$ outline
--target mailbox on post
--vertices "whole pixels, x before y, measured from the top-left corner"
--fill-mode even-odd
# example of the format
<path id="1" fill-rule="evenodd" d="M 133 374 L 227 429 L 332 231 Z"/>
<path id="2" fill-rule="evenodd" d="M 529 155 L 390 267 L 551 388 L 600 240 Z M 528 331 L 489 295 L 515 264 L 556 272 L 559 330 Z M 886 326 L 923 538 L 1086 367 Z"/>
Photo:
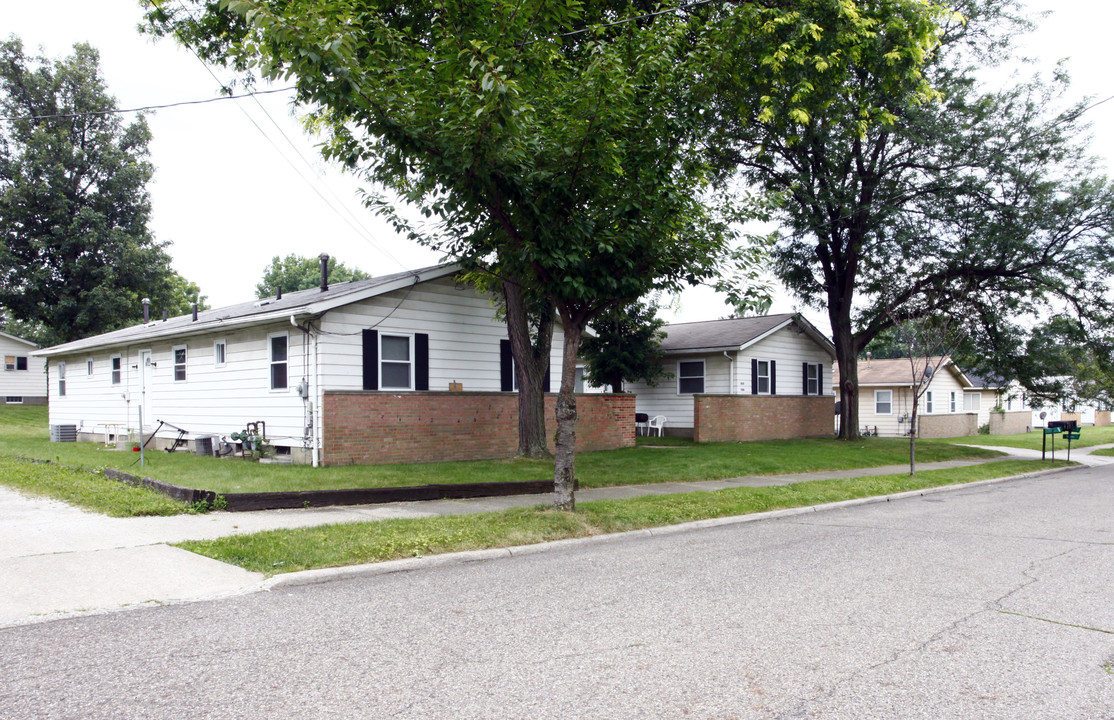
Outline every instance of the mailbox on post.
<path id="1" fill-rule="evenodd" d="M 1068 440 L 1068 458 L 1070 461 L 1070 446 L 1071 440 L 1079 440 L 1078 422 L 1074 420 L 1061 420 L 1059 421 L 1049 421 L 1043 433 L 1042 442 L 1042 460 L 1045 460 L 1046 444 L 1050 436 L 1051 438 L 1051 459 L 1055 460 L 1055 454 L 1054 439 L 1056 434 L 1065 433 L 1065 436 Z"/>

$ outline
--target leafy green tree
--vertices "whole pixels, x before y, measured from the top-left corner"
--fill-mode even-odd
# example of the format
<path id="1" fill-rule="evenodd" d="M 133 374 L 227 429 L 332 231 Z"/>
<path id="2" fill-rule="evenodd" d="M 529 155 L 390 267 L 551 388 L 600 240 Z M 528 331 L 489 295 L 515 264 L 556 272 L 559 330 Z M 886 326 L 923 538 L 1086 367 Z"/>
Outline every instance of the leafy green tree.
<path id="1" fill-rule="evenodd" d="M 725 35 L 734 41 L 744 78 L 758 77 L 779 96 L 798 84 L 795 63 L 782 55 L 800 56 L 817 35 L 827 38 L 832 59 L 877 44 L 862 12 L 844 0 L 802 0 L 773 8 L 749 3 L 713 5 L 525 0 L 474 2 L 351 0 L 227 0 L 219 4 L 198 1 L 154 6 L 148 16 L 156 32 L 172 34 L 210 59 L 294 81 L 311 124 L 328 135 L 324 153 L 394 191 L 439 220 L 440 235 L 417 237 L 476 267 L 486 267 L 552 301 L 564 334 L 562 376 L 556 415 L 555 506 L 573 509 L 575 402 L 573 390 L 576 357 L 584 327 L 602 312 L 655 291 L 710 278 L 732 234 L 729 223 L 739 218 L 728 209 L 709 206 L 709 169 L 701 146 L 706 96 L 690 92 L 707 76 Z M 887 20 L 886 38 L 912 39 L 911 45 L 891 45 L 900 78 L 912 73 L 931 29 L 921 2 L 891 0 L 876 4 L 906 8 L 905 15 Z M 815 24 L 797 28 L 798 6 L 822 5 L 842 18 L 841 30 L 831 33 Z M 766 28 L 795 26 L 784 38 Z M 847 72 L 832 75 L 835 82 L 851 81 Z M 795 93 L 808 96 L 816 89 L 797 86 Z"/>
<path id="2" fill-rule="evenodd" d="M 1014 377 L 1025 370 L 1025 319 L 1049 314 L 1060 302 L 1086 323 L 1106 324 L 1110 316 L 1106 283 L 1111 271 L 1110 233 L 1114 223 L 1114 194 L 1084 151 L 1080 106 L 1053 115 L 1064 86 L 1061 76 L 1048 83 L 1035 79 L 994 93 L 981 90 L 975 73 L 995 57 L 1006 58 L 1012 38 L 1027 26 L 1016 20 L 1013 0 L 963 0 L 957 15 L 940 17 L 938 29 L 915 30 L 919 45 L 890 31 L 902 17 L 901 27 L 918 28 L 916 2 L 885 2 L 857 5 L 860 18 L 848 32 L 857 35 L 856 52 L 838 55 L 828 48 L 833 32 L 820 35 L 809 53 L 783 58 L 799 82 L 765 90 L 739 64 L 748 54 L 726 51 L 710 77 L 719 111 L 710 114 L 709 142 L 719 163 L 782 202 L 776 216 L 790 232 L 778 241 L 774 263 L 780 279 L 802 301 L 828 311 L 840 372 L 842 437 L 853 438 L 859 434 L 857 354 L 884 330 L 907 320 L 951 313 L 964 319 L 968 344 L 995 375 Z M 827 3 L 812 3 L 813 11 L 770 31 L 784 38 L 809 31 L 813 24 L 841 33 L 848 16 Z M 901 48 L 918 48 L 926 62 Z M 738 37 L 738 43 L 763 42 L 760 38 Z M 833 72 L 847 80 L 824 83 Z"/>
<path id="3" fill-rule="evenodd" d="M 289 254 L 284 257 L 274 256 L 270 264 L 265 270 L 261 281 L 256 287 L 257 298 L 273 297 L 279 288 L 285 293 L 314 288 L 320 286 L 320 259 L 316 257 L 307 257 Z M 356 268 L 349 268 L 331 256 L 327 263 L 328 276 L 330 284 L 371 278 L 371 276 Z"/>
<path id="4" fill-rule="evenodd" d="M 76 45 L 72 56 L 60 60 L 26 57 L 21 41 L 14 37 L 0 44 L 0 157 L 0 305 L 9 317 L 36 331 L 34 339 L 44 344 L 55 344 L 114 329 L 141 321 L 140 299 L 150 297 L 153 307 L 175 314 L 185 313 L 198 294 L 197 288 L 173 271 L 164 243 L 157 243 L 148 229 L 150 202 L 146 187 L 154 171 L 148 159 L 149 129 L 141 116 L 125 126 L 100 74 L 98 52 L 88 45 Z"/>
<path id="5" fill-rule="evenodd" d="M 580 352 L 586 363 L 586 379 L 596 386 L 610 386 L 613 392 L 622 392 L 624 382 L 643 381 L 653 386 L 659 378 L 668 376 L 663 365 L 664 351 L 660 348 L 665 335 L 661 328 L 666 324 L 656 316 L 658 306 L 651 302 L 635 302 L 609 309 L 597 316 L 591 324 L 594 334 L 584 336 Z"/>

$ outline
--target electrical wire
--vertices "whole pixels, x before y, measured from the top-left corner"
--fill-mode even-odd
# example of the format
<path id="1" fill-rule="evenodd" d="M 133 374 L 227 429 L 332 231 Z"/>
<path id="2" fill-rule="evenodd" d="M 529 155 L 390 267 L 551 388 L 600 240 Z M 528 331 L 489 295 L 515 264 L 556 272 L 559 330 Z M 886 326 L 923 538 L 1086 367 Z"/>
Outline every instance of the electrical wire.
<path id="1" fill-rule="evenodd" d="M 94 116 L 101 116 L 141 112 L 176 107 L 205 104 L 251 97 L 292 91 L 298 89 L 294 86 L 280 88 L 254 91 L 237 95 L 228 95 L 206 99 L 182 101 L 131 108 L 84 112 L 43 115 L 15 116 L 0 116 L 0 120 L 6 121 L 60 119 L 67 119 Z"/>

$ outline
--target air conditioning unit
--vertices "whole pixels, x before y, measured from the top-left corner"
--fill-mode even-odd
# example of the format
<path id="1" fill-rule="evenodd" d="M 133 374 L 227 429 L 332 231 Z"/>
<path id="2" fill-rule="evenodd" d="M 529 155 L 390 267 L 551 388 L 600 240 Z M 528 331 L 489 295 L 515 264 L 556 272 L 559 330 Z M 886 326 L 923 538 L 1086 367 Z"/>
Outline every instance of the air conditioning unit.
<path id="1" fill-rule="evenodd" d="M 50 442 L 76 442 L 77 436 L 77 426 L 72 424 L 62 425 L 52 425 L 50 427 Z"/>
<path id="2" fill-rule="evenodd" d="M 197 456 L 206 456 L 208 457 L 215 456 L 219 441 L 219 436 L 214 435 L 199 437 L 194 440 L 194 454 Z"/>

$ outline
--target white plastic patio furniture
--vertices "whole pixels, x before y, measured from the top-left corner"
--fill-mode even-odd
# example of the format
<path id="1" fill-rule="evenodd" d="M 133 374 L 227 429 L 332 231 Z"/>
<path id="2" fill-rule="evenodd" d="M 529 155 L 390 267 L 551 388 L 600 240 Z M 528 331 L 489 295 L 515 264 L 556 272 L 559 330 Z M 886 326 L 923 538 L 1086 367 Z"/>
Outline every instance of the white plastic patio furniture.
<path id="1" fill-rule="evenodd" d="M 652 435 L 656 433 L 660 438 L 664 433 L 664 428 L 667 418 L 663 415 L 656 415 L 648 421 L 646 435 Z"/>

